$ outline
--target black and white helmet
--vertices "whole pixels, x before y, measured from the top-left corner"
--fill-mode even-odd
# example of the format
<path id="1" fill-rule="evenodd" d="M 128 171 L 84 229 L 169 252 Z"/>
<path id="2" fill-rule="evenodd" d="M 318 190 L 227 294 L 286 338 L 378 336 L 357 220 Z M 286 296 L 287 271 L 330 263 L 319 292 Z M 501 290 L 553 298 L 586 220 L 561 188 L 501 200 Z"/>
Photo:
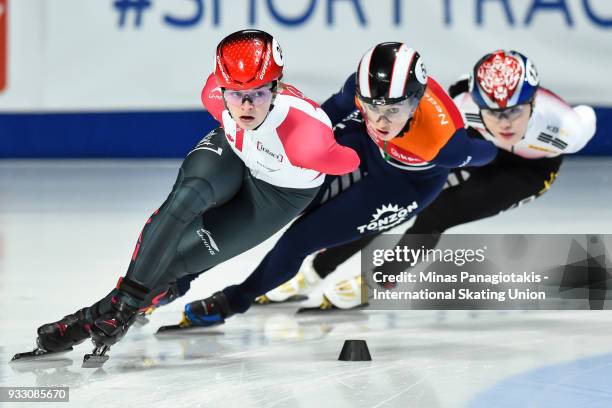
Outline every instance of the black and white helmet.
<path id="1" fill-rule="evenodd" d="M 377 45 L 366 52 L 360 61 L 356 77 L 356 88 L 357 96 L 364 102 L 375 105 L 384 105 L 397 103 L 410 98 L 418 103 L 424 94 L 427 83 L 427 72 L 421 57 L 418 52 L 403 43 L 395 42 L 385 42 Z"/>

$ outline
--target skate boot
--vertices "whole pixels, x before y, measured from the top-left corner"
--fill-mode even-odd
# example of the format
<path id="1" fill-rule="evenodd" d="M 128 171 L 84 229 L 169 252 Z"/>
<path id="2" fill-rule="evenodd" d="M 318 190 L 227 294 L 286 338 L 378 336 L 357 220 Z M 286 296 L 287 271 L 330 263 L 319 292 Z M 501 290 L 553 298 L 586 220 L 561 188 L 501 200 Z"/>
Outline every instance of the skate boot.
<path id="1" fill-rule="evenodd" d="M 110 310 L 100 314 L 94 321 L 91 331 L 91 336 L 94 343 L 97 347 L 110 346 L 119 341 L 127 332 L 129 328 L 135 320 L 139 311 L 143 304 L 150 290 L 136 282 L 124 277 L 120 282 L 117 293 L 113 298 Z"/>
<path id="2" fill-rule="evenodd" d="M 345 279 L 338 281 L 330 280 L 323 286 L 324 300 L 325 300 L 334 307 L 340 309 L 350 309 L 361 306 L 367 303 L 368 292 L 367 289 L 363 283 L 361 275 L 358 275 L 351 278 Z M 325 305 L 327 309 L 332 308 L 328 305 Z"/>
<path id="3" fill-rule="evenodd" d="M 309 255 L 305 260 L 302 266 L 296 275 L 291 279 L 278 287 L 255 299 L 255 302 L 259 304 L 266 304 L 272 302 L 280 302 L 301 301 L 307 299 L 308 295 L 320 285 L 322 280 L 314 269 L 312 262 L 314 257 Z"/>
<path id="4" fill-rule="evenodd" d="M 93 323 L 92 308 L 86 307 L 73 314 L 68 315 L 56 322 L 42 325 L 37 330 L 37 344 L 39 348 L 49 352 L 57 352 L 67 350 L 73 346 L 81 343 L 90 337 L 90 331 Z"/>
<path id="5" fill-rule="evenodd" d="M 360 274 L 351 278 L 337 280 L 332 273 L 323 283 L 321 302 L 317 306 L 311 307 L 305 307 L 298 310 L 298 313 L 338 310 L 344 310 L 360 308 L 368 305 L 368 288 L 364 283 Z"/>
<path id="6" fill-rule="evenodd" d="M 192 302 L 186 305 L 183 314 L 181 321 L 176 325 L 163 326 L 159 328 L 156 334 L 198 327 L 208 327 L 223 324 L 225 319 L 233 315 L 226 297 L 223 292 L 217 292 L 208 298 Z"/>
<path id="7" fill-rule="evenodd" d="M 230 309 L 229 304 L 223 292 L 217 292 L 210 297 L 205 299 L 192 302 L 186 305 L 183 315 L 183 318 L 180 324 L 187 327 L 191 326 L 206 327 L 224 323 L 225 319 L 233 315 Z"/>
<path id="8" fill-rule="evenodd" d="M 42 325 L 37 330 L 36 346 L 33 351 L 18 353 L 14 355 L 11 362 L 25 362 L 44 358 L 45 356 L 71 351 L 73 346 L 78 344 L 90 337 L 90 332 L 95 316 L 100 301 L 92 306 L 81 309 L 74 313 L 66 316 L 59 321 Z"/>

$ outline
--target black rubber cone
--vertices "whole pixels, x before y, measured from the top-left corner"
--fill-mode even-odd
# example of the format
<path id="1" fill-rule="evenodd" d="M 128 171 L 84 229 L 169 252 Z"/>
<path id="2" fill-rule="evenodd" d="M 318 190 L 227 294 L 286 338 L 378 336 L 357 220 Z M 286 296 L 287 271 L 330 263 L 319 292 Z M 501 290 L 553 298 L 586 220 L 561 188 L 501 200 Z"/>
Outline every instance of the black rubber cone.
<path id="1" fill-rule="evenodd" d="M 342 350 L 338 359 L 342 361 L 370 361 L 372 360 L 367 344 L 365 340 L 345 340 Z"/>

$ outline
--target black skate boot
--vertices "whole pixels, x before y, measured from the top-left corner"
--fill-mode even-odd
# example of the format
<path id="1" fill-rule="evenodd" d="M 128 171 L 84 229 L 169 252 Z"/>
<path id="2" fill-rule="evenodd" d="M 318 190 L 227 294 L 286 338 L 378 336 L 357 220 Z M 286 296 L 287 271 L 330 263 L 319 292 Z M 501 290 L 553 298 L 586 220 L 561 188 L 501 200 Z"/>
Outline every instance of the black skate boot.
<path id="1" fill-rule="evenodd" d="M 231 309 L 224 293 L 220 291 L 205 299 L 195 301 L 185 305 L 185 307 L 181 321 L 177 325 L 161 326 L 155 334 L 160 334 L 166 332 L 179 331 L 185 329 L 200 327 L 208 327 L 223 324 L 226 319 L 234 314 Z"/>
<path id="2" fill-rule="evenodd" d="M 122 278 L 119 283 L 116 294 L 113 298 L 111 307 L 108 310 L 101 312 L 94 322 L 91 328 L 91 336 L 95 347 L 92 353 L 84 355 L 82 366 L 84 368 L 100 368 L 110 357 L 106 354 L 112 345 L 119 341 L 127 332 L 129 328 L 134 322 L 141 307 L 145 304 L 145 300 L 150 290 L 147 288 L 127 278 Z"/>
<path id="3" fill-rule="evenodd" d="M 95 319 L 91 328 L 91 336 L 94 343 L 97 347 L 110 346 L 119 341 L 125 334 L 134 321 L 147 296 L 150 291 L 149 289 L 127 278 L 123 278 L 119 283 L 117 293 L 112 300 L 112 307 L 108 311 L 101 313 Z"/>
<path id="4" fill-rule="evenodd" d="M 63 351 L 69 349 L 73 346 L 81 343 L 90 337 L 91 327 L 93 323 L 92 308 L 88 307 L 76 311 L 76 313 L 68 315 L 56 322 L 42 325 L 37 330 L 37 343 L 38 347 L 46 351 L 53 352 Z"/>
<path id="5" fill-rule="evenodd" d="M 91 311 L 92 307 L 86 307 L 73 314 L 67 315 L 59 321 L 42 325 L 37 330 L 38 335 L 36 340 L 37 346 L 33 351 L 20 353 L 15 354 L 10 362 L 18 363 L 32 361 L 48 356 L 71 351 L 73 346 L 78 344 L 89 338 L 90 334 L 91 326 L 93 322 Z"/>

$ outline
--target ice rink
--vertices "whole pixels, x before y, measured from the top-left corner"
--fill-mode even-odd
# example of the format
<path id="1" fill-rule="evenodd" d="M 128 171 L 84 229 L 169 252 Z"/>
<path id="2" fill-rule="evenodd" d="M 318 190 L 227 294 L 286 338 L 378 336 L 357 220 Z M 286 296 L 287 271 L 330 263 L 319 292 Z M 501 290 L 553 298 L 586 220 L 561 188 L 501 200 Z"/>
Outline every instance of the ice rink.
<path id="1" fill-rule="evenodd" d="M 36 327 L 90 304 L 106 294 L 124 274 L 143 223 L 170 191 L 179 161 L 0 161 L 0 386 L 70 386 L 70 403 L 38 403 L 42 406 L 109 407 L 344 407 L 612 407 L 612 311 L 505 312 L 365 311 L 294 316 L 295 306 L 258 306 L 217 328 L 161 338 L 152 335 L 159 325 L 177 323 L 184 302 L 205 297 L 231 283 L 240 282 L 259 262 L 277 237 L 203 275 L 184 298 L 154 313 L 148 326 L 133 329 L 111 352 L 111 357 L 102 370 L 81 369 L 82 355 L 91 351 L 90 341 L 80 345 L 72 352 L 37 364 L 7 364 L 13 354 L 33 348 Z M 566 160 L 552 190 L 534 202 L 491 219 L 458 227 L 450 231 L 460 233 L 612 233 L 612 159 L 575 158 Z M 345 339 L 366 339 L 374 360 L 370 362 L 343 362 L 336 360 Z M 343 268 L 359 268 L 359 259 L 353 258 Z"/>

